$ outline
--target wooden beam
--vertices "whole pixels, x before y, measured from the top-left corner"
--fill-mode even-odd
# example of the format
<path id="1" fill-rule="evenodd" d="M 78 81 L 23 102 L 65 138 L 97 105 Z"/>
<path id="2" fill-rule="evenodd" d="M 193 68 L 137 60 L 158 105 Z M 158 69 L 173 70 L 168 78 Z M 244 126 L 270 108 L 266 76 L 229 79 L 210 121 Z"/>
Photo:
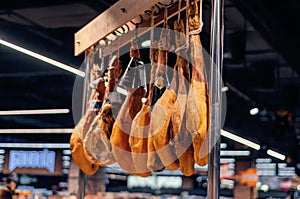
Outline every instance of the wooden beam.
<path id="1" fill-rule="evenodd" d="M 113 52 L 129 43 L 131 39 L 135 37 L 135 26 L 130 23 L 126 23 L 130 28 L 131 31 L 117 38 L 111 45 L 104 47 L 102 52 L 104 57 L 110 55 L 112 51 Z M 144 21 L 143 22 L 139 27 L 138 32 L 138 36 L 140 36 L 146 33 L 157 26 L 161 25 L 163 22 L 163 13 L 161 13 L 154 21 L 154 27 L 150 27 L 150 18 L 146 19 L 146 17 L 144 17 Z M 178 10 L 178 2 L 175 2 L 173 5 L 168 8 L 168 19 L 169 19 L 177 15 L 179 11 Z M 186 2 L 182 1 L 181 5 L 180 12 L 184 11 L 186 8 Z M 163 8 L 162 11 L 160 12 L 163 12 Z"/>
<path id="2" fill-rule="evenodd" d="M 74 51 L 75 57 L 83 52 L 88 48 L 96 43 L 117 29 L 148 9 L 155 5 L 160 0 L 120 0 L 107 10 L 103 13 L 90 22 L 84 27 L 82 29 L 75 33 L 74 42 L 75 42 L 74 46 L 75 52 Z"/>

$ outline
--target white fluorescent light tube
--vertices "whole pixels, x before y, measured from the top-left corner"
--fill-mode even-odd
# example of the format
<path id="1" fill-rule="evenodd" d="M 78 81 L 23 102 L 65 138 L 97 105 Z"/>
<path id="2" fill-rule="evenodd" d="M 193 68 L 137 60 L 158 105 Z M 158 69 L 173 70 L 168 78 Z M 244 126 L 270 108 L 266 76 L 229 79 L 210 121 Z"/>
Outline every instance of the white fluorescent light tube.
<path id="1" fill-rule="evenodd" d="M 221 149 L 220 154 L 222 156 L 248 156 L 250 155 L 250 151 L 222 151 Z"/>
<path id="2" fill-rule="evenodd" d="M 40 110 L 12 110 L 4 111 L 0 111 L 0 115 L 26 115 L 43 114 L 63 114 L 71 112 L 68 110 L 70 109 L 42 109 Z"/>
<path id="3" fill-rule="evenodd" d="M 70 144 L 56 143 L 0 143 L 0 148 L 69 148 L 70 146 Z"/>
<path id="4" fill-rule="evenodd" d="M 60 68 L 72 73 L 80 76 L 83 77 L 85 76 L 85 74 L 84 72 L 67 65 L 60 62 L 56 61 L 52 59 L 39 54 L 26 49 L 16 45 L 8 42 L 1 39 L 0 40 L 0 44 L 1 44 L 8 47 L 25 54 L 40 60 L 52 65 L 53 65 Z"/>
<path id="5" fill-rule="evenodd" d="M 231 133 L 222 129 L 221 130 L 221 135 L 228 138 L 240 143 L 252 148 L 256 150 L 260 150 L 260 145 L 257 144 L 253 142 L 238 136 Z"/>
<path id="6" fill-rule="evenodd" d="M 3 133 L 26 133 L 24 134 L 30 133 L 28 134 L 35 133 L 72 133 L 73 129 L 0 129 L 0 134 Z"/>
<path id="7" fill-rule="evenodd" d="M 279 153 L 275 151 L 269 149 L 268 151 L 267 149 L 267 154 L 281 160 L 285 160 L 285 155 Z"/>

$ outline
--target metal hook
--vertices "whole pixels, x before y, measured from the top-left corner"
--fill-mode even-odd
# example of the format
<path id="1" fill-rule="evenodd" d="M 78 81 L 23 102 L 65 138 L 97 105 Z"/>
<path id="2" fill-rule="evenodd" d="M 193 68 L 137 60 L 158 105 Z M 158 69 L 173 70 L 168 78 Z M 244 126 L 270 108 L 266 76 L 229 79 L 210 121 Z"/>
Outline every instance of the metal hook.
<path id="1" fill-rule="evenodd" d="M 107 46 L 106 38 L 102 39 L 98 42 L 99 49 L 101 47 L 102 48 Z"/>
<path id="2" fill-rule="evenodd" d="M 122 36 L 120 35 L 124 34 L 124 29 L 125 28 L 121 27 L 122 28 L 122 32 L 118 31 L 120 30 L 116 30 L 112 33 L 117 36 Z"/>
<path id="3" fill-rule="evenodd" d="M 153 6 L 151 10 L 145 10 L 144 13 L 151 16 L 151 15 L 153 11 L 153 16 L 156 17 L 158 17 L 161 12 L 161 10 L 160 5 L 159 7 L 156 3 L 155 6 Z M 157 12 L 154 11 L 154 8 L 158 9 L 157 10 Z"/>
<path id="4" fill-rule="evenodd" d="M 130 22 L 137 27 L 138 26 L 143 23 L 143 19 L 144 20 L 142 15 L 139 15 L 140 19 L 140 22 L 136 23 L 131 20 Z"/>
<path id="5" fill-rule="evenodd" d="M 124 27 L 124 34 L 128 33 L 130 29 L 128 25 L 129 24 L 125 24 L 121 27 L 125 26 L 127 28 L 125 29 Z"/>
<path id="6" fill-rule="evenodd" d="M 168 4 L 166 4 L 159 2 L 157 3 L 162 6 L 167 7 L 171 6 L 174 2 L 174 0 L 170 0 L 172 1 Z"/>

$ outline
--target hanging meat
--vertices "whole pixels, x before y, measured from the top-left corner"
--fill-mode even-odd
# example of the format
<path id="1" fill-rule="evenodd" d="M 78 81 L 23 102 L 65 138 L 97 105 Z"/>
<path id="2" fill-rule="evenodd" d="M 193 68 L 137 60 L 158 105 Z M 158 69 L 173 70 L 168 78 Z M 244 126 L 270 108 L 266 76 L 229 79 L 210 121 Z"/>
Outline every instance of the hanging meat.
<path id="1" fill-rule="evenodd" d="M 126 71 L 125 71 L 124 75 L 120 81 L 120 86 L 124 87 L 127 90 L 128 94 L 121 108 L 114 124 L 111 137 L 112 149 L 115 158 L 123 170 L 124 170 L 133 175 L 137 175 L 145 177 L 150 175 L 149 173 L 141 172 L 135 168 L 131 154 L 131 148 L 129 144 L 129 137 L 132 121 L 140 110 L 142 106 L 142 99 L 146 93 L 143 85 L 145 85 L 145 75 L 144 66 L 140 60 L 140 54 L 136 40 L 131 41 L 130 53 L 131 59 Z"/>
<path id="2" fill-rule="evenodd" d="M 171 170 L 175 170 L 179 168 L 179 164 L 175 153 L 173 147 L 169 143 L 170 140 L 169 125 L 171 117 L 173 111 L 172 111 L 176 98 L 176 72 L 175 72 L 172 79 L 171 84 L 163 93 L 161 97 L 157 100 L 151 113 L 149 136 L 150 136 L 149 140 L 153 142 L 154 148 L 164 166 Z M 156 80 L 155 84 L 159 89 L 166 88 L 167 84 L 167 57 L 168 55 L 167 48 L 169 44 L 170 34 L 169 36 L 170 29 L 169 31 L 168 27 L 162 30 L 159 47 L 158 58 L 158 64 L 156 72 Z M 155 166 L 155 162 L 150 162 L 154 160 L 148 156 L 148 166 L 151 167 Z"/>
<path id="3" fill-rule="evenodd" d="M 192 75 L 190 89 L 188 94 L 188 98 L 186 114 L 187 118 L 186 123 L 187 130 L 191 133 L 193 138 L 194 156 L 195 161 L 198 165 L 202 166 L 208 164 L 208 149 L 207 136 L 209 124 L 209 100 L 206 81 L 205 78 L 204 62 L 201 43 L 200 36 L 197 32 L 196 34 L 190 34 L 190 45 L 192 68 Z M 189 19 L 189 31 L 194 31 L 198 29 L 202 25 L 199 19 L 199 11 L 198 6 L 196 1 L 192 2 L 188 11 Z"/>
<path id="4" fill-rule="evenodd" d="M 135 170 L 140 173 L 145 173 L 144 177 L 145 176 L 151 175 L 151 171 L 161 171 L 164 167 L 160 161 L 159 157 L 155 153 L 154 149 L 148 149 L 148 138 L 150 119 L 150 113 L 152 97 L 153 93 L 154 81 L 154 77 L 156 72 L 158 51 L 156 42 L 154 42 L 151 47 L 150 51 L 151 69 L 150 79 L 149 86 L 149 91 L 148 96 L 146 102 L 142 106 L 141 110 L 137 113 L 133 120 L 130 132 L 129 142 L 131 149 L 133 164 L 135 166 Z M 150 170 L 147 166 L 148 152 L 153 158 L 156 162 L 155 167 Z"/>
<path id="5" fill-rule="evenodd" d="M 117 82 L 118 77 L 119 79 L 120 72 L 119 72 L 122 68 L 122 63 L 118 57 L 114 56 L 113 56 L 108 68 L 108 84 L 106 90 L 105 102 L 102 107 L 100 115 L 100 120 L 98 120 L 100 128 L 106 133 L 109 138 L 111 137 L 112 130 L 114 122 L 115 122 L 116 112 L 112 111 L 115 110 L 119 110 L 121 103 L 122 103 L 120 97 L 119 93 L 115 92 L 114 92 Z"/>
<path id="6" fill-rule="evenodd" d="M 189 81 L 189 67 L 188 63 L 185 58 L 187 57 L 187 49 L 183 48 L 177 52 L 177 57 L 175 66 L 178 70 L 179 75 L 178 82 L 179 81 L 177 98 L 174 105 L 171 119 L 172 129 L 171 133 L 172 141 L 171 141 L 174 146 L 176 154 L 179 160 L 179 164 L 181 172 L 186 176 L 191 176 L 194 172 L 194 150 L 192 144 L 192 139 L 191 134 L 187 132 L 185 123 L 186 119 L 185 113 L 187 101 L 187 90 L 186 85 Z M 176 38 L 176 45 L 177 49 L 179 49 L 186 44 L 186 40 L 185 31 L 183 20 L 179 20 L 174 22 L 174 29 L 179 32 L 175 34 Z"/>
<path id="7" fill-rule="evenodd" d="M 90 128 L 92 122 L 96 116 L 97 112 L 99 111 L 100 103 L 102 102 L 102 98 L 104 94 L 105 90 L 104 82 L 101 81 L 101 78 L 98 73 L 98 69 L 91 72 L 91 81 L 97 82 L 97 86 L 92 86 L 91 96 L 88 104 L 88 109 L 85 114 L 80 120 L 74 129 L 70 139 L 70 148 L 73 160 L 82 171 L 86 174 L 91 175 L 95 173 L 98 169 L 98 161 L 87 151 L 83 145 L 83 141 L 85 138 L 89 128 Z M 90 58 L 90 54 L 88 55 L 88 62 Z"/>

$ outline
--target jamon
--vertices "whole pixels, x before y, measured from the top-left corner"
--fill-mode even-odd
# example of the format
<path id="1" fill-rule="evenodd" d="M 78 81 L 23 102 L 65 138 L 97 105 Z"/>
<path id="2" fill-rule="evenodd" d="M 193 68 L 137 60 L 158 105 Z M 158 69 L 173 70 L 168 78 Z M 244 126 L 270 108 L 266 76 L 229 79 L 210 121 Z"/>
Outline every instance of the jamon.
<path id="1" fill-rule="evenodd" d="M 99 110 L 100 103 L 102 102 L 102 97 L 105 91 L 104 82 L 100 81 L 100 78 L 97 70 L 94 70 L 91 75 L 92 79 L 90 80 L 97 83 L 92 89 L 91 96 L 91 100 L 87 103 L 88 109 L 85 114 L 80 120 L 74 129 L 70 139 L 70 148 L 73 160 L 82 171 L 87 174 L 90 175 L 94 174 L 98 168 L 98 162 L 86 149 L 83 145 L 83 140 L 84 140 L 91 125 L 96 115 Z"/>
<path id="2" fill-rule="evenodd" d="M 131 148 L 129 144 L 129 137 L 132 121 L 133 119 L 140 110 L 142 106 L 142 99 L 145 95 L 145 91 L 141 84 L 142 83 L 142 77 L 140 76 L 142 69 L 138 63 L 140 55 L 136 42 L 132 41 L 130 51 L 131 61 L 127 71 L 125 73 L 123 78 L 121 79 L 120 84 L 122 86 L 127 90 L 128 94 L 120 110 L 115 122 L 113 126 L 111 138 L 112 148 L 113 153 L 115 158 L 121 167 L 123 169 L 129 173 L 133 175 L 137 175 L 145 177 L 151 174 L 143 171 L 136 170 L 131 154 Z"/>
<path id="3" fill-rule="evenodd" d="M 116 76 L 116 72 L 121 68 L 121 64 L 120 60 L 115 57 L 113 57 L 110 65 L 108 69 L 108 85 L 106 89 L 106 97 L 105 102 L 102 107 L 100 113 L 94 119 L 84 140 L 84 145 L 88 152 L 97 160 L 99 165 L 104 166 L 114 163 L 115 161 L 114 157 L 112 153 L 112 148 L 109 140 L 110 138 L 113 123 L 115 122 L 112 110 L 112 95 L 116 82 L 117 77 Z"/>
<path id="4" fill-rule="evenodd" d="M 177 52 L 177 57 L 176 61 L 175 68 L 178 68 L 179 78 L 178 77 L 179 82 L 177 98 L 175 102 L 172 114 L 171 121 L 172 127 L 173 127 L 171 132 L 173 137 L 172 142 L 174 146 L 176 154 L 179 160 L 179 164 L 181 172 L 186 176 L 191 176 L 194 172 L 194 152 L 192 144 L 192 138 L 190 134 L 186 131 L 186 127 L 185 123 L 186 119 L 185 114 L 187 99 L 187 91 L 186 84 L 189 80 L 189 69 L 188 64 L 184 57 L 187 57 L 187 49 L 183 49 Z M 184 45 L 186 41 L 186 37 L 183 35 L 185 32 L 184 24 L 182 20 L 178 20 L 180 21 L 175 21 L 174 25 L 174 29 L 178 31 L 176 34 L 176 47 L 179 48 Z"/>
<path id="5" fill-rule="evenodd" d="M 208 130 L 209 106 L 209 101 L 207 89 L 207 85 L 205 80 L 204 63 L 202 51 L 202 47 L 199 34 L 194 34 L 190 36 L 190 45 L 191 53 L 192 71 L 191 86 L 188 94 L 188 98 L 186 114 L 187 118 L 193 118 L 186 120 L 186 124 L 187 130 L 191 133 L 193 138 L 194 156 L 195 161 L 198 165 L 202 166 L 208 164 L 208 144 L 204 142 L 207 135 Z M 192 31 L 197 30 L 200 26 L 198 5 L 196 1 L 192 2 L 188 11 L 189 19 L 189 30 Z"/>
<path id="6" fill-rule="evenodd" d="M 155 150 L 164 166 L 171 170 L 179 169 L 179 164 L 175 153 L 172 147 L 169 143 L 170 139 L 170 135 L 168 130 L 172 112 L 173 107 L 176 99 L 176 95 L 175 91 L 176 87 L 176 74 L 175 72 L 170 86 L 171 87 L 166 89 L 162 95 L 155 104 L 153 109 L 151 113 L 150 127 L 149 132 L 150 139 L 152 139 Z M 164 75 L 166 78 L 167 64 L 167 53 L 166 49 L 167 41 L 169 41 L 169 29 L 163 29 L 161 35 L 160 42 L 166 42 L 160 46 L 158 56 L 158 63 L 156 75 L 157 76 L 156 83 L 155 83 L 158 88 L 162 88 L 166 86 Z M 148 165 L 152 167 L 154 166 L 151 160 L 153 159 L 148 158 Z"/>
<path id="7" fill-rule="evenodd" d="M 164 166 L 161 163 L 159 158 L 156 154 L 153 147 L 149 149 L 148 146 L 148 138 L 150 119 L 150 113 L 154 81 L 155 71 L 156 73 L 158 51 L 157 47 L 157 43 L 154 42 L 150 50 L 151 68 L 151 72 L 149 86 L 149 91 L 148 96 L 146 102 L 142 106 L 141 110 L 137 113 L 132 123 L 129 140 L 129 143 L 131 148 L 133 163 L 137 172 L 144 173 L 150 175 L 151 171 L 155 171 L 162 170 Z M 155 166 L 150 170 L 147 166 L 148 152 L 156 162 Z"/>

